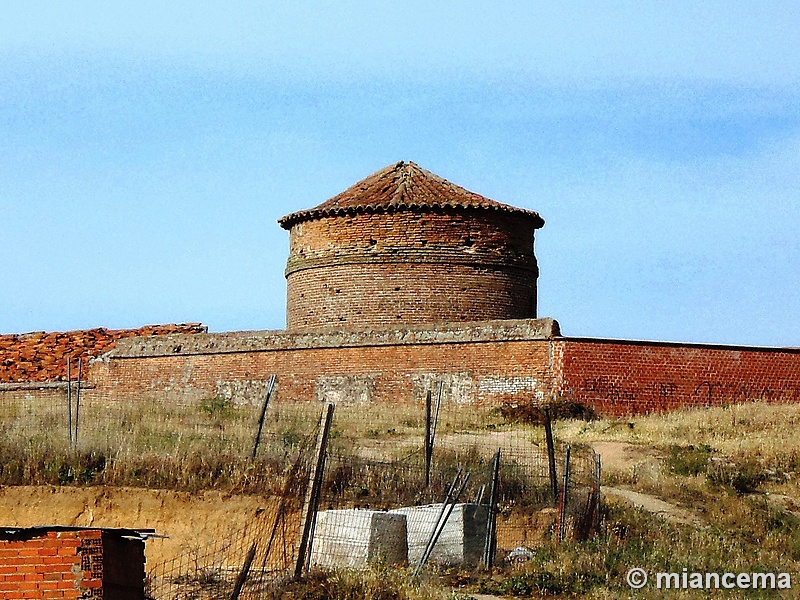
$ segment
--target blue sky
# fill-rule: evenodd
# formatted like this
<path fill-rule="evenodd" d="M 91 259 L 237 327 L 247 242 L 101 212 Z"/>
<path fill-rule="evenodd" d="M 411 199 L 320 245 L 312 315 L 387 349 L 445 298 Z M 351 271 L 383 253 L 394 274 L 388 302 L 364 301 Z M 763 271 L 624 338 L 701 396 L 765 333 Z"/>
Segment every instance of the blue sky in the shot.
<path fill-rule="evenodd" d="M 565 2 L 438 2 L 434 8 L 423 2 L 141 2 L 6 2 L 0 10 L 0 293 L 0 332 L 136 326 L 148 323 L 201 321 L 215 331 L 280 328 L 284 325 L 286 234 L 275 222 L 284 214 L 317 204 L 391 162 L 410 160 L 454 182 L 498 201 L 536 210 L 547 220 L 535 243 L 540 265 L 540 313 L 558 319 L 566 335 L 800 346 L 800 5 L 787 2 Z"/>

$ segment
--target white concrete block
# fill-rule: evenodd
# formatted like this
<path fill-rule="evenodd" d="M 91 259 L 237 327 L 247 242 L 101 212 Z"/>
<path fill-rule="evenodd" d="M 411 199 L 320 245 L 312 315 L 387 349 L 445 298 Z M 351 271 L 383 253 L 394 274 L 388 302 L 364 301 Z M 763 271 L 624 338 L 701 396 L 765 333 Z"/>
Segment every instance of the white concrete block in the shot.
<path fill-rule="evenodd" d="M 388 564 L 402 564 L 406 563 L 408 550 L 407 541 L 406 518 L 404 514 L 394 514 L 387 512 L 361 509 L 337 510 L 320 511 L 317 516 L 311 554 L 311 565 L 329 568 L 363 568 L 370 564 L 382 562 Z"/>
<path fill-rule="evenodd" d="M 472 565 L 478 564 L 482 558 L 486 538 L 487 506 L 473 504 L 456 504 L 438 540 L 428 562 L 445 565 L 467 564 Z M 406 507 L 390 511 L 391 513 L 405 515 L 407 520 L 408 563 L 413 566 L 417 564 L 422 555 L 442 509 L 442 503 L 416 507 Z"/>

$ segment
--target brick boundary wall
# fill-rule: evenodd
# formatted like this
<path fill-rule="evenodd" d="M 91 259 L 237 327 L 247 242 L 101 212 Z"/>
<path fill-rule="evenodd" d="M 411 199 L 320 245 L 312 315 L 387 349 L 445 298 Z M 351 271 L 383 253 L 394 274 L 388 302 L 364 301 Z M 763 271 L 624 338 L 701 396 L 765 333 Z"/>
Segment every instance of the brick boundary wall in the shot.
<path fill-rule="evenodd" d="M 666 411 L 687 407 L 723 406 L 758 400 L 773 402 L 800 402 L 800 348 L 769 348 L 581 338 L 562 338 L 560 345 L 557 388 L 564 397 L 592 408 L 596 413 L 606 416 L 621 416 Z"/>
<path fill-rule="evenodd" d="M 276 400 L 355 402 L 419 402 L 440 379 L 445 385 L 446 397 L 468 404 L 497 405 L 507 402 L 541 401 L 557 394 L 590 407 L 599 415 L 617 417 L 689 407 L 716 406 L 759 400 L 775 402 L 800 402 L 800 348 L 766 348 L 561 337 L 557 323 L 550 319 L 526 319 L 359 330 L 272 331 L 174 335 L 119 340 L 115 349 L 91 364 L 86 396 L 128 402 L 151 400 L 172 403 L 190 403 L 219 395 L 239 403 L 260 403 L 270 374 L 278 374 Z M 0 398 L 52 394 L 53 390 L 0 390 Z"/>
<path fill-rule="evenodd" d="M 558 334 L 558 324 L 551 319 L 530 319 L 369 330 L 298 332 L 279 331 L 177 336 L 132 339 L 119 343 L 116 349 L 91 365 L 90 378 L 97 395 L 124 401 L 153 400 L 183 403 L 220 395 L 238 402 L 260 402 L 269 374 L 278 374 L 276 399 L 280 401 L 388 402 L 423 401 L 426 391 L 444 379 L 446 396 L 468 404 L 493 404 L 521 393 L 541 397 L 551 394 L 550 384 L 552 339 Z"/>
<path fill-rule="evenodd" d="M 101 598 L 105 600 L 144 600 L 144 541 L 97 529 L 74 530 L 55 528 L 38 528 L 15 530 L 9 535 L 0 529 L 0 597 L 4 600 L 51 599 L 78 599 Z"/>

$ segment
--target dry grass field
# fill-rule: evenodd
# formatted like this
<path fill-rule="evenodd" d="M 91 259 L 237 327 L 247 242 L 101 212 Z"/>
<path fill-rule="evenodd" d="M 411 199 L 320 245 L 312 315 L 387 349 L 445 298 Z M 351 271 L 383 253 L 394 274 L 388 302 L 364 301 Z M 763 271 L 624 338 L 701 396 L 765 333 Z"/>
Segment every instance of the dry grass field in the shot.
<path fill-rule="evenodd" d="M 403 570 L 380 570 L 369 573 L 314 573 L 305 584 L 287 584 L 276 589 L 273 597 L 312 600 L 327 598 L 425 600 L 436 598 L 461 600 L 487 593 L 502 597 L 661 598 L 665 592 L 651 586 L 633 593 L 624 580 L 629 568 L 640 567 L 652 572 L 790 572 L 793 586 L 800 581 L 800 406 L 757 403 L 720 408 L 692 410 L 626 419 L 560 420 L 554 426 L 558 443 L 595 447 L 604 458 L 603 484 L 607 489 L 601 536 L 585 542 L 557 542 L 531 535 L 529 560 L 511 564 L 500 556 L 494 573 L 431 572 L 421 584 L 410 583 Z M 63 407 L 40 407 L 21 403 L 0 405 L 0 486 L 130 486 L 199 495 L 213 490 L 231 498 L 275 494 L 287 465 L 299 454 L 318 417 L 320 407 L 287 403 L 271 405 L 257 460 L 249 458 L 259 411 L 257 406 L 235 406 L 220 399 L 210 399 L 197 406 L 166 408 L 156 403 L 125 407 L 109 403 L 84 405 L 78 450 L 69 452 Z M 423 419 L 420 407 L 387 407 L 338 406 L 331 449 L 370 459 L 401 459 L 419 451 Z M 486 456 L 499 446 L 523 454 L 544 449 L 544 430 L 536 424 L 506 424 L 498 412 L 457 405 L 443 406 L 437 438 L 440 452 L 451 453 L 454 464 L 466 456 Z M 790 590 L 680 590 L 675 597 L 794 598 L 798 594 Z"/>
<path fill-rule="evenodd" d="M 555 434 L 560 440 L 577 444 L 591 444 L 610 455 L 605 462 L 604 485 L 631 490 L 695 516 L 691 523 L 683 523 L 664 512 L 632 507 L 628 501 L 608 493 L 603 535 L 589 542 L 557 545 L 551 542 L 534 549 L 533 560 L 507 571 L 500 577 L 485 577 L 472 582 L 472 589 L 528 597 L 550 594 L 592 598 L 714 598 L 724 594 L 738 598 L 796 598 L 797 590 L 748 589 L 722 590 L 656 590 L 654 584 L 634 593 L 625 582 L 626 573 L 633 567 L 645 568 L 652 575 L 657 572 L 744 573 L 763 572 L 790 573 L 793 588 L 800 583 L 800 406 L 756 403 L 721 408 L 692 410 L 626 419 L 559 422 Z"/>

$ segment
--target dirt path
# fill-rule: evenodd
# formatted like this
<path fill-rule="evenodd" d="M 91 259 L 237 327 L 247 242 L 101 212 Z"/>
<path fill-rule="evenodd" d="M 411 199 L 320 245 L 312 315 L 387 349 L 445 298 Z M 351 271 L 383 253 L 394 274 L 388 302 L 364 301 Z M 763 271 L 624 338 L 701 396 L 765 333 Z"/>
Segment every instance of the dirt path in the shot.
<path fill-rule="evenodd" d="M 669 521 L 673 522 L 701 527 L 705 526 L 704 521 L 693 511 L 674 505 L 654 496 L 629 490 L 607 486 L 603 486 L 602 491 L 605 495 L 621 498 L 636 507 L 658 515 Z"/>
<path fill-rule="evenodd" d="M 617 474 L 625 476 L 635 476 L 639 477 L 657 474 L 661 469 L 661 462 L 662 456 L 654 449 L 634 444 L 622 442 L 593 442 L 592 446 L 601 456 L 603 474 Z"/>
<path fill-rule="evenodd" d="M 649 477 L 656 478 L 662 467 L 660 454 L 654 449 L 622 442 L 595 442 L 592 447 L 600 454 L 604 473 L 635 477 L 640 480 Z M 608 496 L 619 498 L 637 507 L 658 515 L 669 521 L 701 527 L 706 524 L 694 511 L 674 505 L 656 496 L 622 488 L 604 485 L 601 491 Z"/>

